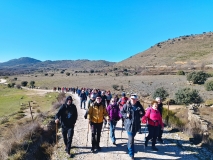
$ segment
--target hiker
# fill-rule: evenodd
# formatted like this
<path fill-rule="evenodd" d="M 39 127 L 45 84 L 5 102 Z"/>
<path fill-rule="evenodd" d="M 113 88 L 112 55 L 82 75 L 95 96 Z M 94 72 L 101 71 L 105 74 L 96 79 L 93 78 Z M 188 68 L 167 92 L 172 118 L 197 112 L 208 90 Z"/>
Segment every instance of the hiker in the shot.
<path fill-rule="evenodd" d="M 119 97 L 118 94 L 115 94 L 114 97 L 113 97 L 115 102 L 117 103 L 119 101 Z"/>
<path fill-rule="evenodd" d="M 91 93 L 90 98 L 87 105 L 87 109 L 84 115 L 84 118 L 87 119 L 88 111 L 90 107 L 91 106 L 92 106 L 95 101 L 96 97 L 93 93 L 92 95 Z"/>
<path fill-rule="evenodd" d="M 101 101 L 103 105 L 107 106 L 107 96 L 105 95 L 105 91 L 102 91 L 101 93 L 101 97 L 102 101 Z"/>
<path fill-rule="evenodd" d="M 106 93 L 107 99 L 107 106 L 108 106 L 112 97 L 112 95 L 109 89 Z"/>
<path fill-rule="evenodd" d="M 144 117 L 143 115 L 142 122 L 143 123 L 148 123 L 148 131 L 149 133 L 147 137 L 145 137 L 145 147 L 147 147 L 148 143 L 149 140 L 152 139 L 152 148 L 154 151 L 158 151 L 158 150 L 155 145 L 156 143 L 156 139 L 159 134 L 159 128 L 163 130 L 164 126 L 162 120 L 162 118 L 159 111 L 158 110 L 158 102 L 156 101 L 152 101 L 151 106 L 152 107 L 149 107 L 146 111 L 146 113 Z"/>
<path fill-rule="evenodd" d="M 160 97 L 156 97 L 156 99 L 155 99 L 158 103 L 158 107 L 157 108 L 160 113 L 160 114 L 162 118 L 163 106 L 163 105 Z M 159 133 L 157 137 L 157 141 L 161 143 L 164 143 L 162 139 L 163 130 L 159 127 Z"/>
<path fill-rule="evenodd" d="M 121 108 L 122 110 L 124 103 L 125 105 L 128 100 L 128 96 L 127 98 L 125 93 L 124 91 L 121 95 L 122 97 L 118 100 L 117 104 L 118 104 L 121 111 Z M 124 124 L 124 120 L 122 117 L 122 127 Z"/>
<path fill-rule="evenodd" d="M 105 106 L 103 107 L 107 107 L 107 96 L 105 95 L 105 91 L 101 91 L 101 100 L 102 98 L 101 103 Z M 104 126 L 103 127 L 105 128 L 107 124 L 107 121 L 104 117 L 103 122 Z"/>
<path fill-rule="evenodd" d="M 80 96 L 80 107 L 82 110 L 82 102 L 84 105 L 84 109 L 87 109 L 85 107 L 85 103 L 87 99 L 87 96 L 84 89 L 81 91 L 79 98 Z"/>
<path fill-rule="evenodd" d="M 74 128 L 76 121 L 78 117 L 78 115 L 76 107 L 72 102 L 73 102 L 73 100 L 71 96 L 68 96 L 66 99 L 65 103 L 62 105 L 58 111 L 55 116 L 55 123 L 58 124 L 60 118 L 60 122 L 62 127 L 62 133 L 65 146 L 65 151 L 71 156 L 70 152 L 72 141 L 72 140 L 74 133 Z"/>
<path fill-rule="evenodd" d="M 145 112 L 144 108 L 140 102 L 139 99 L 136 103 L 137 106 L 141 106 L 142 110 L 141 109 L 142 113 L 142 116 L 140 122 L 140 127 L 138 131 L 139 134 L 142 134 L 141 127 L 141 122 L 142 118 L 145 114 Z"/>
<path fill-rule="evenodd" d="M 117 104 L 118 104 L 120 109 L 122 109 L 124 104 L 126 104 L 127 100 L 128 102 L 128 97 L 125 96 L 127 95 L 123 92 L 121 95 L 123 96 L 118 100 Z"/>
<path fill-rule="evenodd" d="M 91 152 L 94 153 L 95 148 L 99 151 L 101 150 L 100 143 L 101 130 L 102 128 L 103 122 L 103 118 L 106 117 L 106 118 L 109 122 L 109 119 L 108 114 L 106 109 L 101 102 L 101 95 L 97 95 L 96 98 L 95 103 L 94 101 L 93 106 L 89 107 L 88 116 L 89 123 L 91 127 L 91 132 L 92 132 L 91 136 L 91 140 L 92 144 Z"/>
<path fill-rule="evenodd" d="M 92 94 L 96 95 L 95 96 L 95 99 L 98 94 L 98 90 L 94 88 L 91 93 Z"/>
<path fill-rule="evenodd" d="M 112 141 L 113 144 L 116 145 L 115 130 L 116 125 L 118 121 L 119 121 L 121 116 L 120 114 L 120 110 L 114 98 L 112 98 L 109 105 L 108 104 L 107 110 L 110 120 L 110 137 Z"/>
<path fill-rule="evenodd" d="M 130 101 L 124 105 L 120 112 L 122 116 L 124 119 L 124 125 L 126 132 L 127 130 L 128 140 L 127 147 L 129 155 L 132 158 L 130 159 L 134 159 L 134 138 L 136 134 L 140 127 L 140 119 L 143 115 L 142 109 L 143 110 L 141 105 L 137 105 L 136 103 L 138 100 L 137 96 L 136 94 L 132 94 L 130 97 Z"/>

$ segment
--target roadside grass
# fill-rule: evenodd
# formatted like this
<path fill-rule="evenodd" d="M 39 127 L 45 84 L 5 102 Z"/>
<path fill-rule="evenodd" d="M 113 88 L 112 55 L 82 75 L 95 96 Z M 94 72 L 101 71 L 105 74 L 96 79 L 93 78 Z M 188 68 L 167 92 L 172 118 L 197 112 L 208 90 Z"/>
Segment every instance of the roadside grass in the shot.
<path fill-rule="evenodd" d="M 49 110 L 55 101 L 58 94 L 58 92 L 50 92 L 46 94 L 43 96 L 35 94 L 32 94 L 32 91 L 18 89 L 12 88 L 7 88 L 2 85 L 0 85 L 0 109 L 0 117 L 10 115 L 14 113 L 25 114 L 22 112 L 23 113 L 19 112 L 29 108 L 29 101 L 33 108 L 38 108 L 39 106 L 40 111 L 44 112 Z"/>
<path fill-rule="evenodd" d="M 0 114 L 0 118 L 1 116 L 5 116 L 15 112 L 18 112 L 20 108 L 20 104 L 22 100 L 25 96 L 26 95 L 26 91 L 12 88 L 7 88 L 2 85 L 0 85 L 0 112 L 1 110 Z"/>

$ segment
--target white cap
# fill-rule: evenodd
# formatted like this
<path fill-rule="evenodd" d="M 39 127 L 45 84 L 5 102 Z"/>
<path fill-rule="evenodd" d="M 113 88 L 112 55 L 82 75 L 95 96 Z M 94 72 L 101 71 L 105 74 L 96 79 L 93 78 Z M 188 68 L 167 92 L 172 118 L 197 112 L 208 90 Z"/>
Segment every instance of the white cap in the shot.
<path fill-rule="evenodd" d="M 137 95 L 133 94 L 132 94 L 130 98 L 133 99 L 138 99 Z"/>
<path fill-rule="evenodd" d="M 162 99 L 160 97 L 156 97 L 155 101 L 156 100 L 157 101 Z"/>

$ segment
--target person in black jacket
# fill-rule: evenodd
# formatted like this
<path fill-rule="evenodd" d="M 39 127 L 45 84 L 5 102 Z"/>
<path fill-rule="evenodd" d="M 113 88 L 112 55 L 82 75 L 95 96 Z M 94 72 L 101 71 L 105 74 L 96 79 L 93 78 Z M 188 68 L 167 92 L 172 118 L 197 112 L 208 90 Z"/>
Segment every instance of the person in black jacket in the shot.
<path fill-rule="evenodd" d="M 59 123 L 59 118 L 61 123 L 62 128 L 62 132 L 64 143 L 66 148 L 65 150 L 71 157 L 70 152 L 72 142 L 72 140 L 74 133 L 74 128 L 76 121 L 78 117 L 77 109 L 75 105 L 71 102 L 73 102 L 73 100 L 71 96 L 68 96 L 66 99 L 65 103 L 61 106 L 57 113 L 55 117 L 55 122 L 56 124 Z"/>
<path fill-rule="evenodd" d="M 79 98 L 80 96 L 80 107 L 82 110 L 82 103 L 84 105 L 84 109 L 86 109 L 85 106 L 85 104 L 87 100 L 87 96 L 84 90 L 84 88 L 81 92 Z"/>
<path fill-rule="evenodd" d="M 130 98 L 130 102 L 127 102 L 127 103 L 123 105 L 123 107 L 120 112 L 122 116 L 124 119 L 124 125 L 125 129 L 127 132 L 128 136 L 128 140 L 127 147 L 129 155 L 132 158 L 130 159 L 134 159 L 134 138 L 138 130 L 140 129 L 141 119 L 144 114 L 144 111 L 143 106 L 136 102 L 138 101 L 137 95 L 133 94 L 132 94 Z"/>
<path fill-rule="evenodd" d="M 155 99 L 158 103 L 158 110 L 160 113 L 160 114 L 162 118 L 163 106 L 163 105 L 160 97 L 156 97 L 156 99 Z M 159 129 L 159 133 L 157 139 L 158 142 L 163 143 L 164 143 L 162 139 L 163 130 L 160 128 Z"/>

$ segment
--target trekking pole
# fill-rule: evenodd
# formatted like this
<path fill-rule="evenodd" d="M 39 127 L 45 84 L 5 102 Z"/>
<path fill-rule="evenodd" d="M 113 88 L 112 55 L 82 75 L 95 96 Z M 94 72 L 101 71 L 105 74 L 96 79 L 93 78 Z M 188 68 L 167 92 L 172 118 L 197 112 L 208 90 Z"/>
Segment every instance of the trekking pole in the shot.
<path fill-rule="evenodd" d="M 58 149 L 58 140 L 57 136 L 58 128 L 58 124 L 56 122 L 56 146 Z"/>
<path fill-rule="evenodd" d="M 88 125 L 87 134 L 87 139 L 86 146 L 87 148 L 88 141 L 89 129 L 89 123 L 88 121 Z"/>
<path fill-rule="evenodd" d="M 107 141 L 107 146 L 108 148 L 109 138 L 109 129 L 110 127 L 108 122 L 108 128 Z"/>
<path fill-rule="evenodd" d="M 121 137 L 122 139 L 123 127 L 123 118 L 122 121 L 122 128 L 121 133 Z"/>
<path fill-rule="evenodd" d="M 144 139 L 144 150 L 145 148 L 146 135 L 147 129 L 148 121 L 146 121 L 146 125 L 144 129 L 145 136 Z"/>

